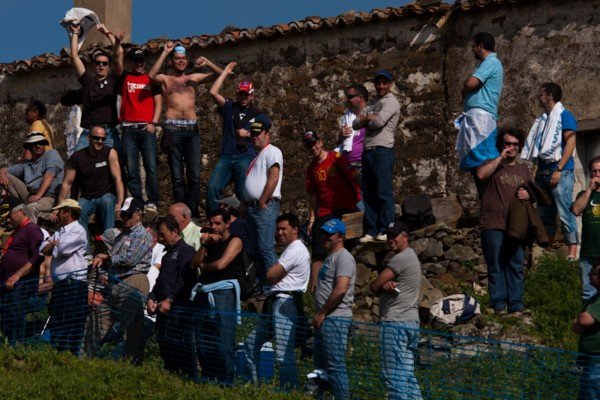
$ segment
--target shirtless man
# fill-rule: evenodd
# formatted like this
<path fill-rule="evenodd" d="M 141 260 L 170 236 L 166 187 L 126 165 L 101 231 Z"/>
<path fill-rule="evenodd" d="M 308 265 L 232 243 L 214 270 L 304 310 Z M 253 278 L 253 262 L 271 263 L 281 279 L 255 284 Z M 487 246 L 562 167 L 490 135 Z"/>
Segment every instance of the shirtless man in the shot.
<path fill-rule="evenodd" d="M 149 72 L 152 81 L 161 85 L 162 92 L 166 105 L 166 111 L 163 123 L 164 131 L 161 143 L 162 150 L 167 152 L 172 179 L 173 202 L 184 202 L 192 211 L 192 216 L 199 217 L 198 207 L 200 196 L 200 173 L 201 143 L 197 123 L 197 116 L 195 110 L 196 85 L 212 80 L 222 73 L 223 70 L 204 57 L 197 58 L 194 63 L 195 68 L 209 67 L 214 73 L 196 73 L 186 74 L 186 69 L 188 65 L 185 48 L 180 45 L 175 46 L 173 42 L 167 42 L 164 46 L 161 54 Z M 164 61 L 169 54 L 172 74 L 158 74 Z M 187 183 L 187 189 L 184 176 L 184 164 L 186 169 Z"/>

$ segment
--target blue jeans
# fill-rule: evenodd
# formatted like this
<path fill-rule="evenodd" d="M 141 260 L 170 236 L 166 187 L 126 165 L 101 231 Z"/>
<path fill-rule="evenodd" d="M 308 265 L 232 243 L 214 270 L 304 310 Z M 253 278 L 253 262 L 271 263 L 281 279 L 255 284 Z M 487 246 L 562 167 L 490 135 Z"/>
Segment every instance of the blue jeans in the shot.
<path fill-rule="evenodd" d="M 206 211 L 209 213 L 218 208 L 219 204 L 215 201 L 220 199 L 222 190 L 233 181 L 236 196 L 240 201 L 244 202 L 244 187 L 246 176 L 246 172 L 253 158 L 252 156 L 245 154 L 225 154 L 221 155 L 211 174 L 210 178 L 207 185 L 207 196 Z"/>
<path fill-rule="evenodd" d="M 388 400 L 418 400 L 422 399 L 420 388 L 414 374 L 414 357 L 417 349 L 419 337 L 419 322 L 383 322 L 381 329 L 381 354 L 383 379 L 388 389 Z"/>
<path fill-rule="evenodd" d="M 127 188 L 133 197 L 143 200 L 142 193 L 142 188 L 139 167 L 139 155 L 141 154 L 146 177 L 145 185 L 148 202 L 158 205 L 159 197 L 159 191 L 157 171 L 157 141 L 156 134 L 148 132 L 146 129 L 142 130 L 125 127 L 122 128 L 122 142 L 125 154 L 125 160 L 127 171 Z"/>
<path fill-rule="evenodd" d="M 589 274 L 591 270 L 593 261 L 598 257 L 588 257 L 582 256 L 579 260 L 579 270 L 581 278 L 582 284 L 582 298 L 584 302 L 589 300 L 597 293 L 597 289 L 591 285 L 590 281 Z"/>
<path fill-rule="evenodd" d="M 111 127 L 113 128 L 106 129 L 106 139 L 104 143 L 105 146 L 115 148 L 121 161 L 124 160 L 124 155 L 119 133 L 116 127 Z M 75 147 L 74 152 L 84 148 L 89 147 L 89 139 L 90 129 L 83 129 L 79 139 Z"/>
<path fill-rule="evenodd" d="M 64 278 L 54 284 L 50 303 L 48 307 L 50 318 L 50 336 L 53 347 L 60 351 L 69 351 L 74 355 L 78 356 L 83 337 L 85 322 L 89 309 L 87 301 L 88 289 L 87 281 L 82 281 L 69 278 Z"/>
<path fill-rule="evenodd" d="M 171 130 L 173 137 L 172 149 L 168 155 L 168 160 L 171 173 L 173 200 L 175 203 L 182 202 L 186 204 L 190 209 L 194 218 L 199 216 L 198 206 L 200 198 L 201 149 L 201 141 L 199 132 L 186 130 Z M 187 179 L 187 188 L 184 176 L 184 165 L 185 167 L 185 175 Z"/>
<path fill-rule="evenodd" d="M 198 295 L 196 301 L 197 312 L 195 316 L 196 324 L 195 334 L 196 338 L 196 349 L 198 356 L 198 360 L 202 369 L 203 380 L 215 380 L 223 384 L 232 384 L 234 379 L 235 361 L 235 342 L 237 318 L 235 291 L 232 289 L 212 291 L 216 308 L 213 312 L 210 308 L 207 294 Z"/>
<path fill-rule="evenodd" d="M 362 161 L 363 186 L 364 202 L 364 233 L 372 236 L 376 236 L 384 231 L 394 219 L 395 212 L 394 208 L 393 181 L 393 172 L 395 160 L 393 148 L 376 147 L 364 151 Z"/>
<path fill-rule="evenodd" d="M 10 345 L 14 345 L 29 338 L 29 334 L 26 330 L 26 315 L 29 298 L 34 296 L 37 292 L 37 286 L 38 282 L 37 278 L 26 278 L 16 283 L 12 291 L 5 288 L 0 292 L 0 327 L 4 336 L 6 337 Z"/>
<path fill-rule="evenodd" d="M 551 206 L 546 206 L 538 205 L 538 212 L 548 235 L 554 237 L 557 229 L 556 218 L 557 212 L 561 223 L 561 227 L 565 243 L 568 244 L 576 244 L 579 242 L 578 237 L 578 230 L 576 218 L 570 210 L 573 200 L 572 200 L 574 181 L 574 172 L 572 171 L 562 171 L 558 185 L 554 187 L 550 186 L 551 174 L 537 174 L 535 180 L 537 185 L 546 191 L 551 198 L 552 202 Z"/>
<path fill-rule="evenodd" d="M 488 268 L 490 304 L 493 309 L 505 309 L 507 306 L 509 312 L 514 312 L 524 310 L 523 297 L 524 275 L 523 267 L 524 250 L 521 242 L 513 238 L 509 238 L 503 230 L 485 229 L 480 232 L 482 250 Z"/>
<path fill-rule="evenodd" d="M 259 383 L 261 377 L 259 376 L 260 352 L 263 344 L 269 340 L 274 334 L 275 338 L 275 350 L 279 371 L 279 382 L 281 387 L 285 389 L 293 388 L 298 385 L 297 378 L 295 352 L 295 334 L 297 315 L 296 306 L 293 298 L 278 298 L 274 300 L 272 307 L 272 315 L 261 315 L 258 326 L 248 337 L 245 342 L 244 349 L 246 361 L 254 383 Z"/>
<path fill-rule="evenodd" d="M 255 261 L 257 265 L 257 270 L 258 278 L 261 284 L 266 283 L 266 273 L 267 269 L 274 265 L 277 259 L 274 249 L 276 224 L 276 219 L 279 214 L 280 206 L 280 201 L 276 199 L 271 199 L 267 204 L 267 208 L 263 210 L 257 207 L 249 207 L 247 211 L 247 219 L 250 236 L 253 241 L 255 252 Z"/>
<path fill-rule="evenodd" d="M 89 218 L 93 213 L 97 216 L 96 220 L 99 221 L 102 227 L 102 232 L 115 227 L 115 208 L 117 199 L 115 195 L 111 193 L 107 193 L 102 196 L 103 197 L 90 199 L 80 198 L 78 201 L 81 207 L 81 216 L 79 220 L 80 224 L 88 231 L 88 222 Z"/>
<path fill-rule="evenodd" d="M 315 367 L 326 370 L 333 393 L 336 400 L 345 400 L 350 399 L 350 392 L 349 381 L 346 369 L 346 354 L 348 335 L 352 322 L 351 318 L 337 317 L 326 317 L 319 329 L 315 329 L 314 343 L 315 349 L 314 355 Z M 322 398 L 322 393 L 319 391 L 316 398 Z"/>
<path fill-rule="evenodd" d="M 580 377 L 579 384 L 579 391 L 578 400 L 600 400 L 600 356 L 582 355 L 577 363 L 583 367 Z"/>

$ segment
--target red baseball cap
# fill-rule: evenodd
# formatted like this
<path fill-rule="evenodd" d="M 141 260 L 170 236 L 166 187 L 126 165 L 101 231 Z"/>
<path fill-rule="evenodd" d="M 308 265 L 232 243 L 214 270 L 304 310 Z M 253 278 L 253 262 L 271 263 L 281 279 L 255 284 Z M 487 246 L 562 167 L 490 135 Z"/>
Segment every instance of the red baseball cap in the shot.
<path fill-rule="evenodd" d="M 245 92 L 250 94 L 254 92 L 253 83 L 249 81 L 241 81 L 238 85 L 237 92 Z"/>

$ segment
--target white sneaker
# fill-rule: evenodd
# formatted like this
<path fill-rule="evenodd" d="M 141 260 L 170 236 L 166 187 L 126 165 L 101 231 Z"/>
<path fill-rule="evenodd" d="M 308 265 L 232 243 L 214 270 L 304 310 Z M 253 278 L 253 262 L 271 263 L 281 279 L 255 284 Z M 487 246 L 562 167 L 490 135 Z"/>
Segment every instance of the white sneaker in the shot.
<path fill-rule="evenodd" d="M 385 241 L 383 242 L 387 241 L 387 235 L 385 234 L 380 234 L 378 235 L 377 235 L 375 239 L 378 241 Z"/>
<path fill-rule="evenodd" d="M 360 239 L 359 240 L 360 243 L 366 243 L 374 241 L 375 239 L 374 237 L 368 234 L 365 235 L 365 236 Z"/>

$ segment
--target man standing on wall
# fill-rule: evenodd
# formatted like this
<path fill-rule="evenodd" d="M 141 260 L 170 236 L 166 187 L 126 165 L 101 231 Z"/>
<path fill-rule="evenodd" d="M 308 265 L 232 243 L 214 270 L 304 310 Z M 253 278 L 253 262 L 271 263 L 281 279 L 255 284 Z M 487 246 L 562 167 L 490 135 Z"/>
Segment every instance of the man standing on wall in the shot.
<path fill-rule="evenodd" d="M 335 151 L 339 152 L 350 164 L 352 168 L 356 170 L 359 184 L 362 189 L 362 158 L 366 128 L 362 128 L 358 130 L 352 129 L 352 124 L 358 115 L 360 115 L 367 106 L 368 98 L 368 91 L 362 84 L 354 84 L 346 88 L 345 92 L 348 107 L 343 116 L 339 136 L 339 144 Z"/>
<path fill-rule="evenodd" d="M 554 82 L 548 82 L 541 86 L 538 98 L 540 107 L 544 109 L 544 113 L 535 121 L 530 131 L 525 145 L 521 154 L 521 159 L 537 161 L 536 184 L 547 192 L 553 201 L 550 206 L 539 206 L 538 210 L 551 243 L 554 239 L 557 228 L 556 218 L 558 213 L 561 224 L 563 238 L 569 249 L 568 260 L 575 260 L 577 256 L 578 230 L 576 218 L 570 211 L 572 201 L 574 182 L 574 159 L 573 155 L 576 147 L 577 121 L 571 112 L 565 108 L 561 102 L 562 96 L 562 88 Z"/>
<path fill-rule="evenodd" d="M 421 281 L 421 266 L 415 251 L 410 247 L 408 239 L 409 233 L 407 225 L 397 219 L 386 231 L 388 247 L 394 254 L 376 280 L 371 283 L 370 288 L 372 292 L 378 295 L 380 299 L 381 321 L 381 357 L 383 377 L 388 389 L 388 399 L 392 400 L 409 399 L 417 400 L 422 398 L 420 389 L 414 374 L 414 363 L 419 337 L 419 322 L 418 305 Z"/>
<path fill-rule="evenodd" d="M 218 111 L 223 120 L 220 158 L 214 168 L 207 185 L 207 205 L 206 210 L 208 214 L 219 206 L 217 202 L 221 197 L 221 192 L 233 180 L 235 193 L 238 199 L 243 200 L 246 172 L 252 160 L 256 155 L 256 150 L 253 146 L 247 126 L 260 111 L 254 104 L 255 89 L 251 81 L 242 81 L 238 84 L 235 101 L 223 97 L 220 92 L 226 78 L 233 74 L 233 70 L 237 63 L 232 61 L 224 70 L 210 89 L 210 93 L 218 107 Z"/>
<path fill-rule="evenodd" d="M 131 195 L 136 198 L 142 199 L 142 187 L 139 167 L 141 154 L 146 177 L 146 192 L 148 199 L 144 209 L 146 216 L 151 219 L 156 216 L 159 197 L 159 191 L 157 169 L 157 148 L 156 127 L 159 121 L 162 108 L 162 98 L 159 87 L 152 84 L 146 69 L 146 63 L 143 50 L 139 48 L 133 48 L 128 52 L 128 57 L 132 64 L 132 68 L 124 73 L 124 52 L 120 41 L 116 41 L 113 49 L 114 59 L 114 70 L 119 79 L 121 102 L 120 116 L 122 133 L 122 143 L 124 148 L 125 162 L 127 169 L 127 187 Z"/>
<path fill-rule="evenodd" d="M 198 128 L 195 106 L 196 85 L 207 82 L 223 72 L 223 70 L 204 57 L 197 58 L 194 65 L 197 69 L 207 65 L 214 73 L 199 73 L 185 74 L 188 63 L 185 47 L 179 45 L 175 46 L 173 42 L 166 42 L 162 52 L 149 72 L 149 76 L 155 84 L 160 84 L 166 104 L 165 120 L 163 122 L 164 131 L 161 140 L 161 147 L 168 153 L 169 165 L 171 171 L 173 202 L 183 202 L 190 208 L 193 217 L 199 217 L 200 181 L 201 140 Z M 170 65 L 173 71 L 172 75 L 158 74 L 164 61 L 170 54 Z M 184 175 L 184 164 L 187 178 L 187 186 Z"/>
<path fill-rule="evenodd" d="M 78 80 L 83 88 L 83 98 L 81 124 L 83 130 L 74 151 L 79 150 L 88 146 L 90 130 L 95 126 L 101 126 L 106 132 L 106 146 L 115 148 L 122 158 L 122 151 L 119 133 L 116 128 L 118 124 L 117 101 L 118 92 L 117 75 L 110 68 L 110 56 L 101 50 L 94 52 L 93 56 L 96 67 L 94 73 L 87 71 L 79 56 L 78 39 L 82 27 L 73 25 L 70 32 L 71 40 L 71 60 L 78 76 Z M 113 43 L 118 42 L 123 38 L 122 34 L 116 35 L 106 29 L 104 25 L 100 24 L 97 29 Z"/>
<path fill-rule="evenodd" d="M 586 302 L 592 298 L 596 293 L 596 288 L 590 282 L 590 270 L 595 259 L 600 259 L 600 156 L 596 156 L 590 160 L 588 165 L 590 178 L 590 182 L 587 188 L 579 193 L 576 200 L 571 207 L 573 214 L 577 216 L 582 215 L 582 235 L 579 267 L 582 284 L 582 293 L 583 301 Z"/>
<path fill-rule="evenodd" d="M 524 275 L 524 252 L 523 243 L 517 238 L 507 236 L 507 223 L 511 201 L 516 197 L 521 200 L 530 200 L 530 194 L 522 187 L 532 181 L 531 173 L 526 166 L 518 162 L 517 158 L 525 136 L 522 131 L 512 128 L 506 128 L 499 131 L 497 148 L 502 150 L 500 155 L 477 168 L 477 177 L 482 183 L 483 194 L 481 199 L 480 216 L 480 226 L 481 246 L 488 270 L 489 282 L 490 304 L 496 314 L 519 313 L 524 310 L 523 297 Z"/>
<path fill-rule="evenodd" d="M 347 160 L 338 153 L 333 151 L 326 151 L 321 138 L 316 131 L 306 131 L 303 135 L 303 145 L 312 157 L 312 161 L 306 169 L 306 189 L 309 196 L 309 229 L 313 237 L 311 279 L 311 292 L 316 286 L 318 273 L 327 254 L 327 250 L 323 247 L 323 232 L 320 228 L 328 220 L 332 218 L 340 218 L 343 214 L 356 211 L 356 204 L 360 197 L 360 190 L 356 181 L 357 171 L 351 168 Z"/>
<path fill-rule="evenodd" d="M 375 240 L 386 241 L 386 236 L 382 233 L 394 219 L 393 171 L 395 158 L 394 151 L 394 133 L 400 117 L 400 105 L 396 97 L 391 92 L 393 77 L 390 71 L 382 70 L 375 73 L 373 80 L 377 95 L 376 101 L 355 119 L 352 125 L 353 130 L 358 130 L 365 126 L 364 148 L 362 162 L 364 204 L 365 202 L 364 226 L 365 236 L 360 240 L 364 243 Z"/>
<path fill-rule="evenodd" d="M 251 163 L 246 173 L 245 187 L 246 213 L 251 238 L 254 242 L 255 255 L 258 277 L 261 284 L 266 283 L 266 270 L 276 263 L 276 257 L 274 249 L 275 222 L 279 212 L 281 197 L 281 188 L 283 173 L 283 158 L 281 150 L 272 144 L 269 130 L 271 126 L 271 122 L 265 114 L 259 114 L 251 125 L 249 130 L 254 146 L 258 153 Z"/>
<path fill-rule="evenodd" d="M 482 184 L 477 180 L 476 170 L 484 161 L 498 157 L 498 150 L 496 149 L 498 110 L 498 105 L 503 85 L 503 66 L 494 52 L 495 40 L 493 36 L 486 32 L 482 32 L 475 35 L 472 40 L 471 48 L 476 60 L 481 61 L 480 65 L 464 82 L 462 91 L 463 105 L 463 113 L 455 120 L 455 125 L 459 130 L 456 143 L 460 164 L 460 170 L 468 171 L 473 175 L 480 199 L 483 193 Z"/>
<path fill-rule="evenodd" d="M 356 277 L 356 263 L 353 256 L 343 246 L 346 233 L 345 223 L 338 219 L 331 219 L 320 228 L 325 232 L 324 246 L 327 250 L 328 254 L 318 275 L 318 281 L 315 293 L 315 314 L 313 320 L 315 331 L 315 367 L 322 370 L 326 370 L 336 400 L 343 400 L 350 399 L 350 387 L 346 367 L 346 357 L 347 341 L 352 319 L 352 306 L 354 298 L 354 289 Z"/>

